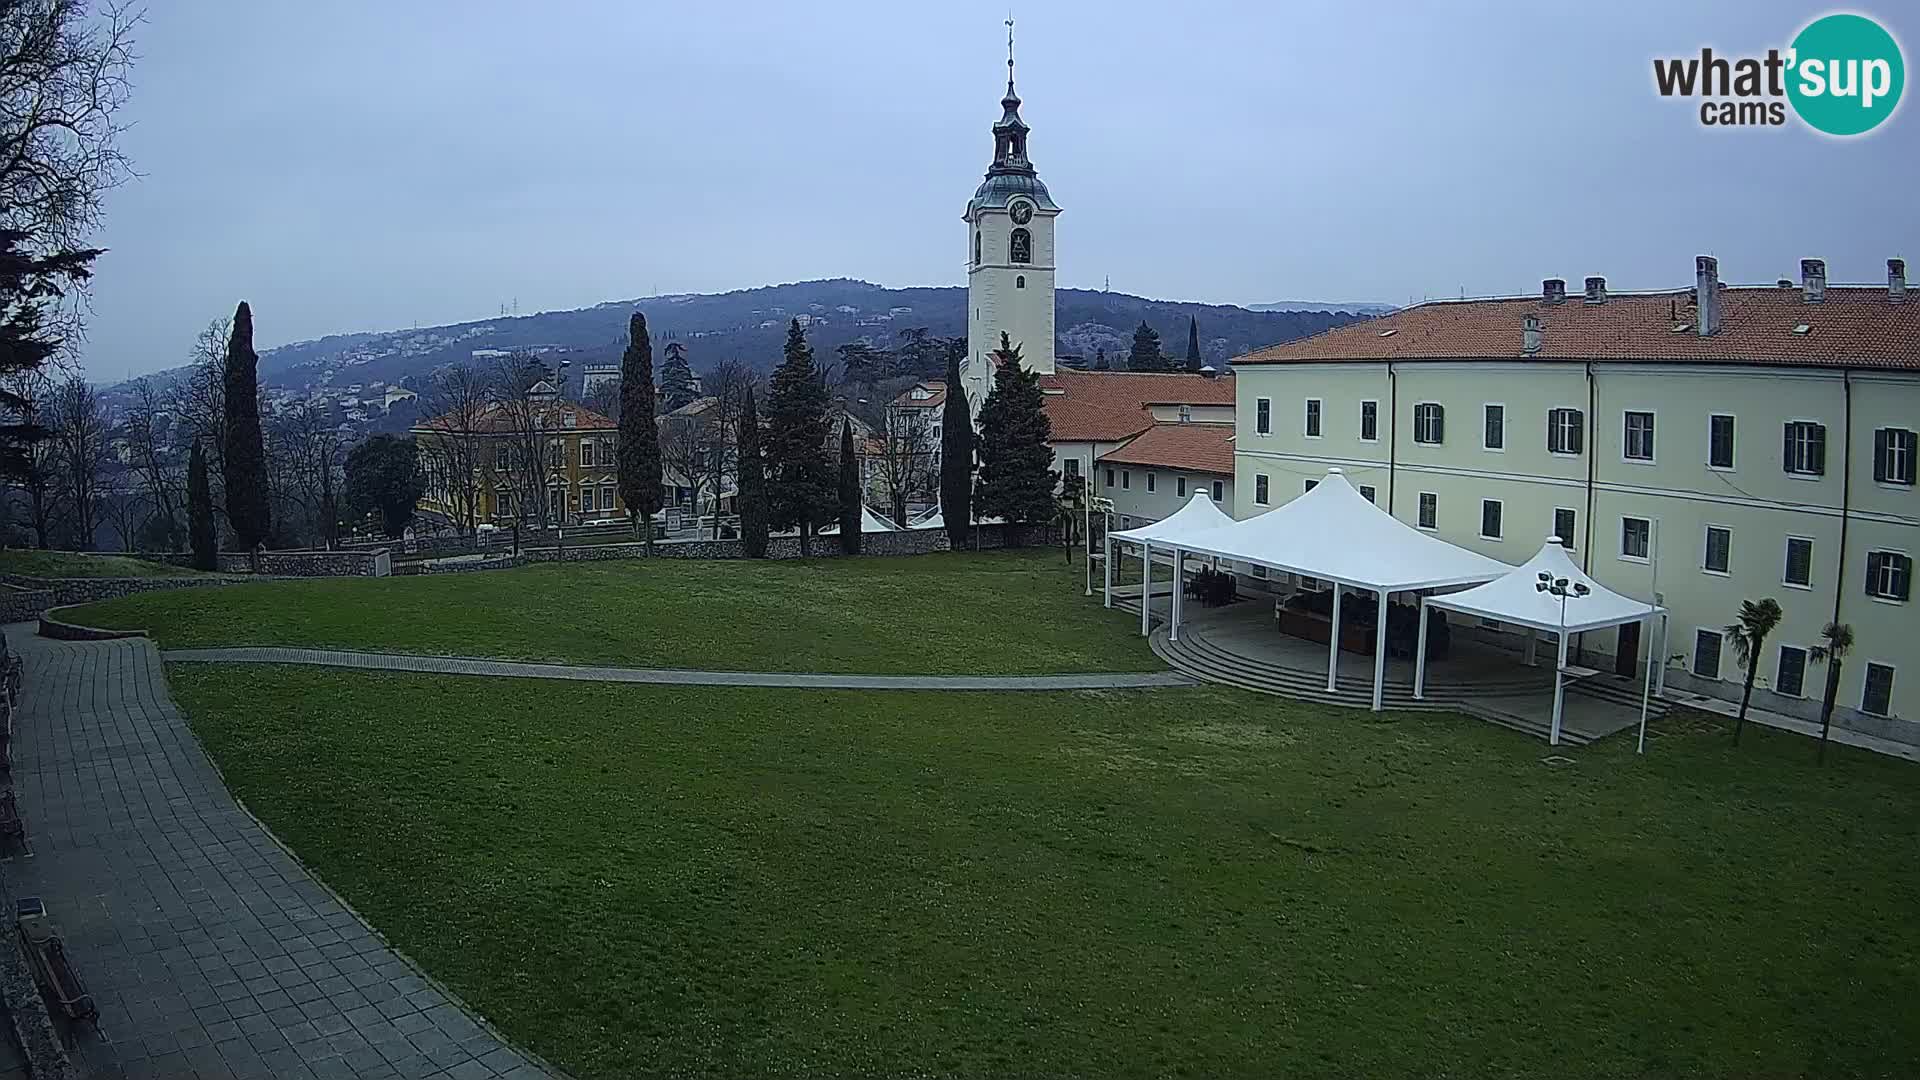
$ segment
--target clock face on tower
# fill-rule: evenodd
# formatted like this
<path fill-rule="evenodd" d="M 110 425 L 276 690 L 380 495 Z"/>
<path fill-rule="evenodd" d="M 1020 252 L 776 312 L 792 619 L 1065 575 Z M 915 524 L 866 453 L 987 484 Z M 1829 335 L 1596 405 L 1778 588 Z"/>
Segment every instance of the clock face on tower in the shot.
<path fill-rule="evenodd" d="M 1033 205 L 1025 201 L 1015 201 L 1010 206 L 1010 213 L 1014 224 L 1025 225 L 1031 220 L 1034 210 Z"/>

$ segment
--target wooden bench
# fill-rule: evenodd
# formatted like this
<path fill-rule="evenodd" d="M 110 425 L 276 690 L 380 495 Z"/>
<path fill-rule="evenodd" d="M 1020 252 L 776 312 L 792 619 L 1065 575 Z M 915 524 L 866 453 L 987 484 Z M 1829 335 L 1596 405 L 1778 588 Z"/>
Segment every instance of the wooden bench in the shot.
<path fill-rule="evenodd" d="M 12 788 L 0 792 L 0 837 L 7 837 L 24 844 L 25 834 L 25 824 L 19 812 L 16 796 Z"/>
<path fill-rule="evenodd" d="M 22 897 L 18 903 L 17 912 L 18 933 L 33 968 L 36 979 L 49 1001 L 72 1021 L 98 1022 L 98 1008 L 69 958 L 63 937 L 45 914 L 44 908 L 37 899 Z"/>

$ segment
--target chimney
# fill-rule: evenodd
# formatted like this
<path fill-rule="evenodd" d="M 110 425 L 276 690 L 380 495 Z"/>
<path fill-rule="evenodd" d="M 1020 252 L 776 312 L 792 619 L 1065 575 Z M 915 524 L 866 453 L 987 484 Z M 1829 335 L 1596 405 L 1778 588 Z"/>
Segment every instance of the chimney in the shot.
<path fill-rule="evenodd" d="M 1779 278 L 1776 283 L 1777 287 L 1784 290 L 1794 288 L 1794 282 L 1788 278 Z"/>
<path fill-rule="evenodd" d="M 1606 281 L 1603 276 L 1590 276 L 1585 279 L 1585 293 L 1584 302 L 1588 304 L 1603 304 L 1607 302 Z"/>
<path fill-rule="evenodd" d="M 1803 300 L 1807 303 L 1822 303 L 1826 289 L 1826 269 L 1823 259 L 1801 259 L 1801 269 Z"/>
<path fill-rule="evenodd" d="M 1696 256 L 1696 277 L 1695 300 L 1697 334 L 1702 337 L 1711 336 L 1719 331 L 1721 311 L 1716 257 L 1707 255 Z"/>
<path fill-rule="evenodd" d="M 1539 316 L 1534 313 L 1528 313 L 1523 316 L 1523 326 L 1522 349 L 1524 355 L 1534 355 L 1540 350 L 1542 342 L 1542 324 Z"/>
<path fill-rule="evenodd" d="M 1557 304 L 1564 303 L 1566 296 L 1566 283 L 1564 279 L 1556 278 L 1543 279 L 1542 288 L 1543 301 L 1547 304 Z"/>
<path fill-rule="evenodd" d="M 1903 259 L 1897 258 L 1887 259 L 1889 298 L 1891 302 L 1898 303 L 1903 301 L 1906 293 L 1905 263 Z"/>
<path fill-rule="evenodd" d="M 1210 379 L 1216 378 L 1218 373 L 1216 369 L 1210 365 L 1203 365 L 1198 372 L 1203 378 Z"/>

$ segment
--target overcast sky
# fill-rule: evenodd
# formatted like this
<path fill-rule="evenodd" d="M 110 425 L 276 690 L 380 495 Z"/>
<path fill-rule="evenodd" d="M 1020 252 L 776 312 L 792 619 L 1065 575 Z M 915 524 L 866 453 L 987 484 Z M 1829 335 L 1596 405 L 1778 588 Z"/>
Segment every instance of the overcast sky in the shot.
<path fill-rule="evenodd" d="M 1004 76 L 1005 13 L 987 4 L 412 0 L 166 0 L 150 5 L 127 146 L 143 176 L 110 196 L 86 364 L 99 380 L 181 364 L 199 326 L 250 299 L 262 347 L 334 333 L 488 318 L 516 299 L 522 314 L 669 291 L 715 291 L 838 275 L 895 285 L 963 284 L 968 238 L 958 217 L 988 161 Z M 1780 47 L 1825 6 L 1785 3 L 1243 4 L 1046 1 L 1018 8 L 1018 79 L 1035 163 L 1064 212 L 1058 227 L 1059 284 L 1197 301 L 1375 300 L 1532 291 L 1543 276 L 1606 275 L 1615 289 L 1690 284 L 1694 253 L 1715 253 L 1734 282 L 1794 276 L 1800 256 L 1823 256 L 1834 280 L 1882 280 L 1888 255 L 1919 258 L 1920 117 L 1911 101 L 1873 136 L 1829 141 L 1800 127 L 1717 131 L 1701 128 L 1695 107 L 1653 94 L 1651 57 Z M 1864 6 L 1901 38 L 1913 65 L 1920 17 L 1903 4 Z"/>

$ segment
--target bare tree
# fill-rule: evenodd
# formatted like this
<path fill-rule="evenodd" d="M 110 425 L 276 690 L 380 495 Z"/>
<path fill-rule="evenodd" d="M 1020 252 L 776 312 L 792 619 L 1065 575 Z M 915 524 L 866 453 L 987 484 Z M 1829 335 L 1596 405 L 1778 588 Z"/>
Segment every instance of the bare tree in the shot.
<path fill-rule="evenodd" d="M 455 525 L 464 535 L 473 536 L 479 522 L 483 478 L 491 473 L 490 442 L 483 428 L 493 408 L 492 390 L 485 375 L 464 363 L 451 365 L 436 372 L 423 400 L 422 415 L 429 418 L 422 424 L 432 432 L 418 440 L 422 464 L 442 502 L 451 507 Z"/>
<path fill-rule="evenodd" d="M 326 414 L 301 403 L 273 414 L 266 425 L 265 438 L 270 493 L 276 525 L 290 539 L 332 546 L 338 520 L 338 493 L 342 485 L 345 445 L 340 433 L 328 424 Z"/>
<path fill-rule="evenodd" d="M 907 527 L 907 503 L 928 498 L 937 486 L 938 443 L 928 408 L 887 408 L 882 410 L 871 440 L 874 451 L 874 478 L 886 499 L 889 510 L 897 525 Z"/>
<path fill-rule="evenodd" d="M 134 405 L 127 415 L 122 417 L 121 436 L 126 440 L 132 468 L 138 479 L 139 491 L 153 516 L 165 523 L 167 533 L 172 534 L 182 521 L 185 499 L 185 477 L 184 458 L 170 437 L 171 402 L 151 378 L 141 378 L 133 384 Z"/>
<path fill-rule="evenodd" d="M 765 390 L 763 378 L 738 358 L 730 358 L 717 363 L 703 379 L 703 387 L 715 401 L 714 410 L 716 430 L 713 442 L 715 452 L 709 463 L 708 482 L 714 496 L 713 537 L 719 538 L 721 523 L 719 509 L 729 478 L 735 476 L 738 459 L 739 432 L 738 426 L 744 404 L 749 392 L 763 399 Z"/>
<path fill-rule="evenodd" d="M 224 475 L 225 414 L 224 397 L 226 345 L 231 332 L 231 318 L 212 320 L 198 335 L 189 356 L 190 373 L 176 386 L 172 407 L 180 428 L 178 442 L 185 446 L 199 440 L 207 457 L 210 476 L 215 479 L 214 502 L 217 515 L 223 505 L 218 479 Z"/>
<path fill-rule="evenodd" d="M 495 363 L 491 380 L 501 430 L 505 433 L 504 470 L 514 494 L 515 516 L 524 520 L 530 518 L 544 531 L 552 524 L 547 492 L 549 484 L 562 467 L 563 444 L 557 439 L 557 425 L 551 423 L 556 403 L 550 396 L 537 391 L 539 364 L 531 355 L 516 353 Z"/>
<path fill-rule="evenodd" d="M 58 448 L 48 429 L 55 387 L 45 370 L 36 368 L 21 373 L 7 380 L 5 398 L 9 407 L 11 426 L 21 431 L 38 433 L 23 441 L 18 465 L 10 476 L 20 495 L 8 503 L 24 515 L 23 525 L 37 548 L 52 547 L 57 523 L 61 520 L 62 488 L 58 481 Z"/>
<path fill-rule="evenodd" d="M 699 515 L 703 492 L 713 491 L 717 510 L 719 477 L 715 475 L 714 463 L 725 436 L 724 426 L 715 414 L 717 410 L 711 400 L 696 402 L 688 409 L 660 418 L 658 426 L 661 458 L 669 483 L 686 486 L 690 490 L 693 513 Z"/>
<path fill-rule="evenodd" d="M 592 389 L 583 396 L 581 402 L 587 408 L 617 422 L 619 418 L 620 387 L 617 380 L 603 379 L 595 383 Z"/>
<path fill-rule="evenodd" d="M 103 475 L 110 460 L 109 444 L 112 424 L 108 409 L 93 386 L 77 374 L 60 385 L 53 394 L 47 417 L 56 451 L 57 478 L 68 512 L 76 549 L 91 550 L 102 518 Z"/>
<path fill-rule="evenodd" d="M 138 485 L 137 473 L 122 472 L 104 484 L 99 500 L 103 519 L 120 536 L 121 550 L 130 554 L 137 549 L 137 539 L 148 514 L 149 501 Z"/>

